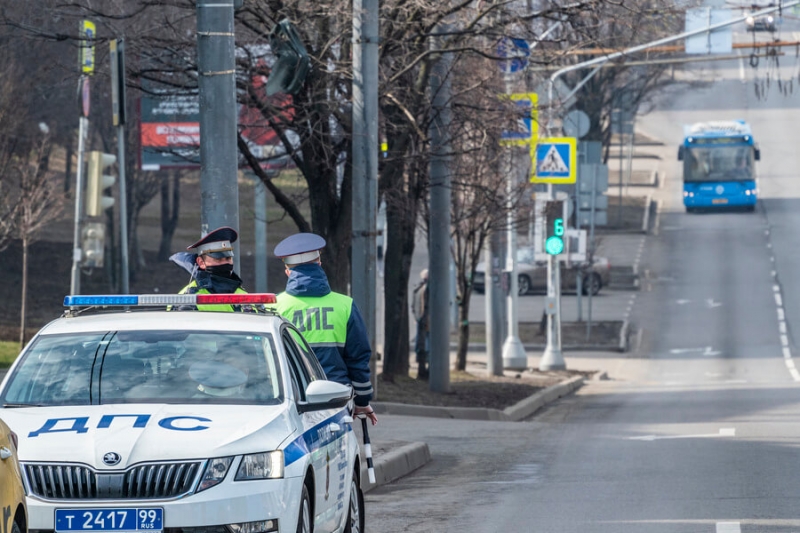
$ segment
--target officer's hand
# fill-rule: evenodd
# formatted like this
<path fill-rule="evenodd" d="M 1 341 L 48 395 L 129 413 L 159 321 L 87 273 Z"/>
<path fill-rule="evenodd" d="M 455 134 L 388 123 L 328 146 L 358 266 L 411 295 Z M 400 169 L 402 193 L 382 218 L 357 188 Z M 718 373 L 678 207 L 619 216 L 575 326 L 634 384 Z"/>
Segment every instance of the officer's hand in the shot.
<path fill-rule="evenodd" d="M 360 415 L 364 415 L 370 420 L 372 425 L 376 425 L 378 420 L 376 415 L 372 407 L 368 405 L 369 406 L 355 406 L 354 414 L 357 416 Z"/>

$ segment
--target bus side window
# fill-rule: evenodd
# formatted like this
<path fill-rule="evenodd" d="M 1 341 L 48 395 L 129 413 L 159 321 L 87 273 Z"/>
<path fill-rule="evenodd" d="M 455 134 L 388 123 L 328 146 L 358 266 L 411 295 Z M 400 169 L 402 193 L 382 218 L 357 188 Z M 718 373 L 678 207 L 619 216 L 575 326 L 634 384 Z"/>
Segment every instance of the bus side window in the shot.
<path fill-rule="evenodd" d="M 678 152 L 678 158 L 677 156 L 678 161 L 683 161 L 684 157 L 684 147 L 682 146 L 680 146 Z"/>

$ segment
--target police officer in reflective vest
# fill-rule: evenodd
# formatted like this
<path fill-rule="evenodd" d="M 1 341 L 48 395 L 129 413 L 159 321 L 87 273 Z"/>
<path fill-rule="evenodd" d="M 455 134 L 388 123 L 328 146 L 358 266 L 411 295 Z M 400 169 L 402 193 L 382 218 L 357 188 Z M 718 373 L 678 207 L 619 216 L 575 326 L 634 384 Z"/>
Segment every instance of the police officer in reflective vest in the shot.
<path fill-rule="evenodd" d="M 354 390 L 355 415 L 365 414 L 374 426 L 377 422 L 377 417 L 369 404 L 373 393 L 370 378 L 371 347 L 363 319 L 352 298 L 332 291 L 325 273 L 321 266 L 320 251 L 327 244 L 322 237 L 311 233 L 299 233 L 286 238 L 274 248 L 275 255 L 283 260 L 288 278 L 286 291 L 277 295 L 277 311 L 298 328 L 314 351 L 328 378 L 333 381 L 352 386 Z"/>
<path fill-rule="evenodd" d="M 232 227 L 221 227 L 211 232 L 193 244 L 187 247 L 187 252 L 180 252 L 171 256 L 170 260 L 188 271 L 192 278 L 190 283 L 181 290 L 178 294 L 218 294 L 247 293 L 242 287 L 242 280 L 233 270 L 233 258 L 234 254 L 232 245 L 238 238 L 237 232 Z M 255 308 L 250 305 L 213 304 L 196 306 L 198 310 L 205 311 L 238 311 L 255 312 Z M 195 306 L 179 306 L 183 310 Z"/>

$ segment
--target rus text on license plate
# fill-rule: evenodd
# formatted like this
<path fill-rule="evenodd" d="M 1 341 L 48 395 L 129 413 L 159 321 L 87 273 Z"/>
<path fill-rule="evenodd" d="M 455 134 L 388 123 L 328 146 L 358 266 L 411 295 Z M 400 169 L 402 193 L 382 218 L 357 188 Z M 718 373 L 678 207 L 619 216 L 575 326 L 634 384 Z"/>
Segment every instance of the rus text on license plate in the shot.
<path fill-rule="evenodd" d="M 728 203 L 728 199 L 722 198 L 718 198 L 716 199 L 712 199 L 712 203 L 715 204 L 726 204 Z"/>
<path fill-rule="evenodd" d="M 55 509 L 55 532 L 93 531 L 98 532 L 144 532 L 159 532 L 163 530 L 163 508 L 100 508 L 96 509 Z"/>

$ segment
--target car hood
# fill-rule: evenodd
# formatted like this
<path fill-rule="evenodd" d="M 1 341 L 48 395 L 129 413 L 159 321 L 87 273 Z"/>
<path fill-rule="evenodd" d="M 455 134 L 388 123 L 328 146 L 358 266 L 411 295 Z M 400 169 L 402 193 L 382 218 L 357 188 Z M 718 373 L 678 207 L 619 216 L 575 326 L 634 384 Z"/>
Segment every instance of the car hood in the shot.
<path fill-rule="evenodd" d="M 138 462 L 184 459 L 199 459 L 273 450 L 297 430 L 287 411 L 287 405 L 264 406 L 131 404 L 115 405 L 26 408 L 8 408 L 0 411 L 2 418 L 20 437 L 19 460 L 25 462 L 71 462 L 87 464 L 99 470 L 120 470 Z M 112 466 L 104 463 L 104 455 L 114 453 L 122 459 Z"/>

